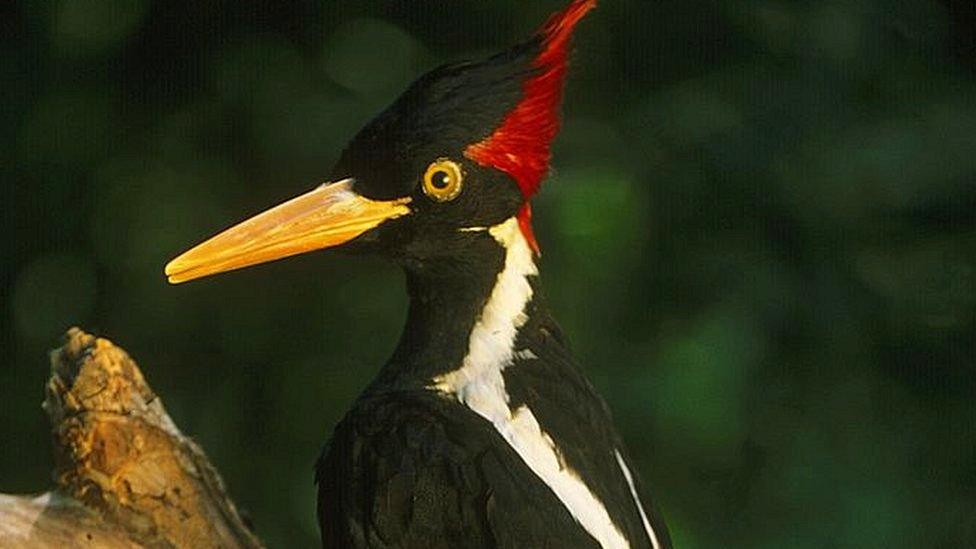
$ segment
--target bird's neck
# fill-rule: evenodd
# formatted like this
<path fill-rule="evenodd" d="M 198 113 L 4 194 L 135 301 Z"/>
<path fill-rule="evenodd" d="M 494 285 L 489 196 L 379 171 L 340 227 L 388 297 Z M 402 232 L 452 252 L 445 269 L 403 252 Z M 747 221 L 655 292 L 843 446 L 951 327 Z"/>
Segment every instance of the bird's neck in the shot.
<path fill-rule="evenodd" d="M 407 270 L 407 283 L 410 300 L 408 316 L 402 337 L 383 377 L 393 376 L 401 382 L 425 383 L 437 376 L 460 368 L 469 360 L 494 361 L 501 367 L 511 360 L 516 338 L 528 319 L 528 310 L 539 311 L 536 297 L 537 271 L 532 250 L 519 229 L 517 220 L 513 218 L 495 227 L 476 229 L 478 237 L 473 239 L 464 259 L 457 259 Z"/>

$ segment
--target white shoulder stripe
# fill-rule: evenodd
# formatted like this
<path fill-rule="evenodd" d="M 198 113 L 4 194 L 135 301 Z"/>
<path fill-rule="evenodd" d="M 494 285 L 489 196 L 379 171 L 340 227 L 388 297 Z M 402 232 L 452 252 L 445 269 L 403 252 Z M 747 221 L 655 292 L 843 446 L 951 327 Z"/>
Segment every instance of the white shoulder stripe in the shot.
<path fill-rule="evenodd" d="M 524 310 L 534 292 L 527 278 L 537 274 L 531 250 L 520 230 L 517 219 L 513 218 L 488 230 L 506 249 L 505 265 L 481 314 L 470 335 L 468 352 L 460 368 L 433 379 L 432 388 L 452 396 L 490 422 L 496 430 L 538 477 L 549 486 L 577 522 L 605 548 L 621 549 L 629 547 L 629 543 L 613 522 L 605 506 L 583 481 L 577 473 L 566 465 L 554 441 L 541 427 L 532 411 L 524 405 L 513 411 L 509 408 L 509 398 L 502 373 L 512 362 L 515 355 L 514 345 L 518 331 L 527 320 Z"/>
<path fill-rule="evenodd" d="M 623 458 L 619 450 L 615 450 L 615 456 L 618 464 L 628 484 L 631 494 L 638 509 L 644 527 L 652 544 L 653 549 L 660 549 L 660 543 L 649 521 L 639 497 L 633 479 L 632 475 Z"/>

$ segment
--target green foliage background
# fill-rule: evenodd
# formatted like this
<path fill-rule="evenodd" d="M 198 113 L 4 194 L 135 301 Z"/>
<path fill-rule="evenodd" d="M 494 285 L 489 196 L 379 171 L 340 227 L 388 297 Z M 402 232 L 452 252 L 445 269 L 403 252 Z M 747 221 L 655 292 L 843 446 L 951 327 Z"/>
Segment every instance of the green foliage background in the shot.
<path fill-rule="evenodd" d="M 680 547 L 976 547 L 976 363 L 976 50 L 972 1 L 606 0 L 580 30 L 553 174 L 535 205 L 545 286 L 583 364 L 608 400 L 645 480 L 665 511 Z M 67 327 L 77 324 L 113 339 L 135 355 L 178 423 L 204 445 L 263 538 L 274 548 L 317 544 L 312 465 L 332 426 L 393 349 L 406 306 L 401 274 L 379 261 L 322 253 L 179 287 L 167 286 L 161 268 L 170 257 L 223 227 L 320 183 L 347 139 L 418 74 L 442 62 L 483 55 L 528 35 L 562 0 L 303 1 L 270 5 L 231 1 L 63 0 L 19 2 L 0 8 L 0 103 L 2 199 L 0 338 L 0 492 L 31 491 L 48 486 L 51 465 L 47 423 L 39 407 L 48 351 Z"/>

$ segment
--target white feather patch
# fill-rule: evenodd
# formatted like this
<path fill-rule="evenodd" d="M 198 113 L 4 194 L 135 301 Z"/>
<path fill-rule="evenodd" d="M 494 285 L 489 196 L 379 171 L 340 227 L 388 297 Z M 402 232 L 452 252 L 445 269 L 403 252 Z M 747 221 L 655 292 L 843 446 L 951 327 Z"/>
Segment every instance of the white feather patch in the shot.
<path fill-rule="evenodd" d="M 533 472 L 550 487 L 577 522 L 605 548 L 629 548 L 629 543 L 611 519 L 606 508 L 577 474 L 562 461 L 561 453 L 550 436 L 544 432 L 531 410 L 525 405 L 511 411 L 502 371 L 515 359 L 514 345 L 518 331 L 527 320 L 524 310 L 534 292 L 527 278 L 538 274 L 531 250 L 519 228 L 517 219 L 513 218 L 488 230 L 506 250 L 505 265 L 481 314 L 470 335 L 468 352 L 459 369 L 434 378 L 432 388 L 454 397 L 490 422 Z"/>
<path fill-rule="evenodd" d="M 639 497 L 633 479 L 632 474 L 626 464 L 619 450 L 615 450 L 615 456 L 618 464 L 627 482 L 633 499 L 637 507 L 644 527 L 652 544 L 653 549 L 660 549 L 660 543 L 649 521 Z"/>

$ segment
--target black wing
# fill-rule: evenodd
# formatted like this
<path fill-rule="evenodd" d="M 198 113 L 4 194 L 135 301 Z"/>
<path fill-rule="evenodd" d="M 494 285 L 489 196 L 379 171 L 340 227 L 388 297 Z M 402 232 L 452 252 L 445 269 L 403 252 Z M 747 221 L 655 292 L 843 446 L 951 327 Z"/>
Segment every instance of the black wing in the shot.
<path fill-rule="evenodd" d="M 672 546 L 667 528 L 651 499 L 642 494 L 638 472 L 628 459 L 625 445 L 616 430 L 610 409 L 578 366 L 558 325 L 543 311 L 532 311 L 529 322 L 520 333 L 516 347 L 532 353 L 520 357 L 503 373 L 511 407 L 528 406 L 545 431 L 556 443 L 564 460 L 603 503 L 615 523 L 634 549 L 651 548 L 667 549 Z"/>
<path fill-rule="evenodd" d="M 457 403 L 429 393 L 398 392 L 363 398 L 337 427 L 317 466 L 319 517 L 324 547 L 429 548 L 454 548 L 597 547 L 596 541 L 576 522 L 550 489 L 527 468 L 487 421 Z"/>

